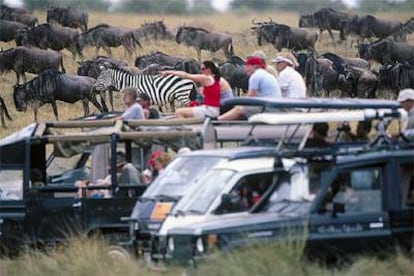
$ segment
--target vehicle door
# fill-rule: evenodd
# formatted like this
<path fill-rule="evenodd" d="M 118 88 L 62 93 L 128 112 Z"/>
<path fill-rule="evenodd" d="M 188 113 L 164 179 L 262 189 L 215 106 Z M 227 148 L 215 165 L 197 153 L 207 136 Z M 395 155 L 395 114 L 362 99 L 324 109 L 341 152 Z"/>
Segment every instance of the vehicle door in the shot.
<path fill-rule="evenodd" d="M 25 231 L 26 205 L 23 196 L 23 171 L 24 173 L 23 165 L 12 165 L 8 166 L 2 165 L 0 168 L 0 253 L 6 253 L 11 249 L 17 249 L 26 239 Z"/>
<path fill-rule="evenodd" d="M 389 164 L 384 161 L 383 163 L 378 163 L 370 165 L 355 164 L 350 167 L 336 167 L 329 176 L 326 183 L 326 189 L 322 189 L 318 197 L 316 204 L 316 210 L 311 212 L 310 218 L 309 237 L 307 248 L 313 255 L 325 257 L 346 253 L 355 253 L 372 251 L 378 249 L 384 249 L 384 245 L 390 245 L 390 226 L 388 213 L 384 210 L 386 205 L 384 188 L 388 180 L 389 176 L 386 169 Z"/>
<path fill-rule="evenodd" d="M 392 170 L 395 174 L 395 177 L 391 183 L 390 187 L 398 190 L 392 194 L 395 194 L 394 201 L 397 205 L 390 209 L 390 216 L 393 239 L 395 241 L 406 250 L 412 250 L 414 243 L 414 162 L 413 155 L 408 155 L 404 157 L 397 158 L 395 164 L 396 168 Z"/>

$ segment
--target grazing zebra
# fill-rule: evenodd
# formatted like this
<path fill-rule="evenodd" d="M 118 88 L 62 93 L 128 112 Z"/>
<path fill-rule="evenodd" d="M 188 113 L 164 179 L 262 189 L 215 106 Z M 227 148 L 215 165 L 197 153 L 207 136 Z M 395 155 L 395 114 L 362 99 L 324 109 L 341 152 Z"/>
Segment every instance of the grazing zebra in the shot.
<path fill-rule="evenodd" d="M 190 80 L 184 79 L 171 75 L 167 76 L 155 75 L 145 75 L 147 74 L 133 75 L 125 70 L 117 68 L 106 68 L 102 66 L 102 70 L 95 83 L 94 90 L 100 94 L 102 107 L 106 108 L 104 93 L 105 91 L 109 90 L 110 100 L 113 111 L 113 97 L 112 90 L 119 91 L 126 87 L 135 87 L 141 92 L 146 93 L 150 98 L 152 105 L 158 105 L 160 108 L 168 103 L 171 105 L 171 110 L 174 110 L 174 102 L 177 101 L 183 106 L 189 104 L 191 100 L 194 100 L 196 95 L 196 86 L 194 82 Z"/>
<path fill-rule="evenodd" d="M 10 120 L 12 120 L 12 119 L 9 114 L 5 103 L 2 97 L 0 95 L 0 116 L 3 128 L 6 128 L 5 119 L 5 117 Z"/>

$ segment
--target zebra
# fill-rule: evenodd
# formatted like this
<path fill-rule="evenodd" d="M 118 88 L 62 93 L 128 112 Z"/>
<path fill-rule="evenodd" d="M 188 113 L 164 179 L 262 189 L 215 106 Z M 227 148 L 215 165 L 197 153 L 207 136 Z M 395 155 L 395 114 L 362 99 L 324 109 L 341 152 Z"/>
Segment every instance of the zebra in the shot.
<path fill-rule="evenodd" d="M 146 93 L 149 97 L 152 105 L 156 105 L 161 107 L 169 103 L 173 112 L 174 110 L 174 102 L 177 101 L 183 106 L 188 105 L 191 101 L 195 99 L 197 86 L 192 80 L 184 79 L 171 75 L 166 76 L 156 75 L 147 75 L 145 74 L 133 75 L 129 72 L 120 68 L 106 68 L 105 66 L 101 66 L 101 72 L 94 85 L 94 92 L 99 92 L 101 99 L 101 104 L 106 111 L 105 97 L 103 93 L 108 90 L 110 98 L 110 103 L 113 111 L 114 111 L 112 90 L 119 91 L 126 87 L 136 87 L 140 93 Z"/>

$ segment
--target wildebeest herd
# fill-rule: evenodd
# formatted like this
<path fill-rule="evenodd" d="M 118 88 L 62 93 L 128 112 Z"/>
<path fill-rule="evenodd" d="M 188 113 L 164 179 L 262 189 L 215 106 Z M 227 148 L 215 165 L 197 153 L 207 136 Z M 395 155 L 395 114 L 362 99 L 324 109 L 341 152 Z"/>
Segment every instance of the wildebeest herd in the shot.
<path fill-rule="evenodd" d="M 13 92 L 13 97 L 17 111 L 25 110 L 28 105 L 33 105 L 37 121 L 37 108 L 46 103 L 51 103 L 56 119 L 58 119 L 56 100 L 72 103 L 82 100 L 85 115 L 89 114 L 89 100 L 100 111 L 108 111 L 105 94 L 109 91 L 112 110 L 114 109 L 112 92 L 129 85 L 137 86 L 143 92 L 148 94 L 153 104 L 162 105 L 178 103 L 184 105 L 195 97 L 194 83 L 169 77 L 159 77 L 159 70 L 174 69 L 199 74 L 202 50 L 213 53 L 222 52 L 226 59 L 218 61 L 222 75 L 234 89 L 247 91 L 248 77 L 244 69 L 244 58 L 236 55 L 242 50 L 234 47 L 235 34 L 213 32 L 198 26 L 180 25 L 175 32 L 167 28 L 163 20 L 143 24 L 136 29 L 102 23 L 92 27 L 88 26 L 88 13 L 71 8 L 51 7 L 46 11 L 46 22 L 40 24 L 35 16 L 24 9 L 0 5 L 0 41 L 7 42 L 15 40 L 16 47 L 0 51 L 0 74 L 14 71 L 17 77 Z M 344 97 L 376 97 L 381 90 L 396 92 L 403 88 L 414 87 L 414 45 L 409 43 L 407 39 L 414 31 L 414 17 L 404 22 L 379 18 L 369 15 L 353 15 L 328 8 L 323 8 L 314 12 L 300 15 L 297 27 L 279 23 L 269 17 L 267 21 L 259 21 L 255 18 L 250 18 L 251 26 L 249 41 L 257 41 L 257 49 L 266 43 L 278 51 L 286 50 L 292 52 L 298 60 L 298 70 L 305 79 L 309 96 L 329 95 L 331 91 L 339 91 Z M 333 52 L 320 53 L 316 46 L 324 30 L 328 32 L 333 44 L 337 46 L 333 31 L 339 32 L 339 43 L 357 43 L 356 57 L 346 57 Z M 143 44 L 144 40 L 162 40 L 171 44 L 181 44 L 196 50 L 196 59 L 164 53 L 159 50 L 145 54 L 136 54 L 145 51 Z M 65 49 L 69 51 L 78 65 L 77 76 L 65 73 L 61 51 Z M 111 48 L 124 47 L 124 58 L 130 60 L 135 55 L 135 65 L 130 67 L 126 61 L 113 59 Z M 0 97 L 0 113 L 3 127 L 5 125 L 4 115 L 10 118 L 5 102 Z M 85 59 L 84 52 L 86 47 L 95 48 L 95 56 L 91 59 Z M 380 70 L 373 70 L 368 61 L 372 60 L 381 64 Z M 39 75 L 30 81 L 26 80 L 25 72 Z M 101 48 L 105 51 L 107 57 L 98 55 Z M 20 84 L 20 76 L 24 83 Z"/>

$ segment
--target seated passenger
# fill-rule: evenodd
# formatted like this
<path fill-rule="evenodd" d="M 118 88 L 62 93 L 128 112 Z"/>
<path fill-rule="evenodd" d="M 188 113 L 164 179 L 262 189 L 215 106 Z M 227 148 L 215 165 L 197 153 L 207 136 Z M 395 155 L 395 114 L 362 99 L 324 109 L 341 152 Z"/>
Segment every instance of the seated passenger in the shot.
<path fill-rule="evenodd" d="M 322 123 L 315 123 L 313 126 L 310 138 L 306 140 L 305 148 L 314 148 L 319 147 L 317 148 L 330 147 L 332 143 L 327 142 L 326 139 L 328 133 L 329 127 L 330 126 L 326 123 L 320 122 Z"/>
<path fill-rule="evenodd" d="M 372 126 L 372 122 L 371 120 L 368 120 L 364 121 L 359 121 L 357 125 L 356 133 L 352 133 L 351 130 L 350 126 L 347 124 L 343 124 L 339 130 L 343 130 L 343 134 L 341 138 L 342 141 L 351 142 L 367 142 L 370 140 L 368 136 L 371 130 Z"/>

